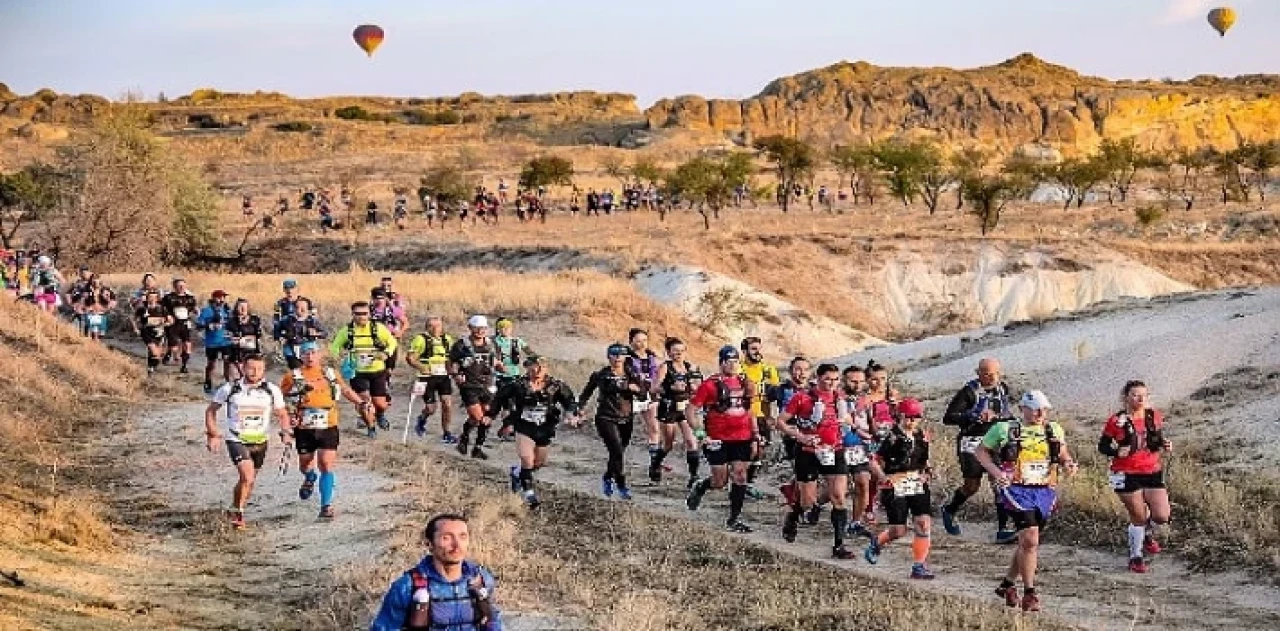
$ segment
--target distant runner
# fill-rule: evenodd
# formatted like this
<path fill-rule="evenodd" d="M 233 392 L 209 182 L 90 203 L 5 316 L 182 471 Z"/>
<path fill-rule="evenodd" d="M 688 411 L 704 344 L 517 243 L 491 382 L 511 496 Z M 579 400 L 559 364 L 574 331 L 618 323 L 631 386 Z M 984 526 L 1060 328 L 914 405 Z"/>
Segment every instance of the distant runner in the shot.
<path fill-rule="evenodd" d="M 415 430 L 420 437 L 425 435 L 427 422 L 439 405 L 442 431 L 441 441 L 445 444 L 456 444 L 457 438 L 451 433 L 453 406 L 453 380 L 449 375 L 449 353 L 456 342 L 453 336 L 444 332 L 443 320 L 438 315 L 427 318 L 426 331 L 414 337 L 406 354 L 406 361 L 419 372 L 418 380 L 425 382 L 425 392 L 422 396 L 424 407 L 417 420 Z"/>
<path fill-rule="evenodd" d="M 330 351 L 336 359 L 342 362 L 344 378 L 348 378 L 351 388 L 360 395 L 361 401 L 358 407 L 369 438 L 375 437 L 378 428 L 386 430 L 391 426 L 385 415 L 389 405 L 388 395 L 386 358 L 395 352 L 398 341 L 385 326 L 371 320 L 370 303 L 359 301 L 351 304 L 352 320 L 344 327 L 340 328 L 331 343 Z"/>
<path fill-rule="evenodd" d="M 168 349 L 167 357 L 179 356 L 181 361 L 179 373 L 188 373 L 188 365 L 192 349 L 191 333 L 198 306 L 197 298 L 188 289 L 185 280 L 178 278 L 172 281 L 173 291 L 162 297 L 162 303 L 167 311 L 170 320 L 166 330 Z"/>
<path fill-rule="evenodd" d="M 455 342 L 449 353 L 449 370 L 459 387 L 459 394 L 467 415 L 461 436 L 456 447 L 458 453 L 466 455 L 470 446 L 470 457 L 478 459 L 488 459 L 482 448 L 486 440 L 491 422 L 487 409 L 497 389 L 495 379 L 496 372 L 503 368 L 496 347 L 489 335 L 488 317 L 474 314 L 468 321 L 469 335 Z M 476 434 L 474 446 L 470 441 L 473 430 Z"/>
<path fill-rule="evenodd" d="M 654 483 L 661 482 L 665 457 L 672 451 L 677 432 L 681 435 L 688 471 L 688 488 L 696 482 L 701 461 L 698 441 L 686 416 L 687 403 L 704 379 L 699 367 L 685 360 L 686 345 L 679 338 L 668 338 L 665 343 L 668 360 L 660 365 L 655 385 L 658 396 L 658 419 L 661 426 L 660 450 L 651 456 L 649 479 Z"/>
<path fill-rule="evenodd" d="M 591 375 L 578 400 L 578 408 L 584 409 L 592 396 L 598 390 L 600 394 L 595 413 L 595 427 L 608 452 L 606 468 L 601 481 L 602 495 L 612 497 L 616 490 L 620 498 L 626 500 L 632 499 L 631 491 L 626 481 L 625 456 L 626 449 L 630 442 L 634 428 L 633 399 L 644 390 L 640 379 L 625 367 L 631 353 L 631 348 L 621 343 L 614 343 L 607 348 L 608 365 Z"/>

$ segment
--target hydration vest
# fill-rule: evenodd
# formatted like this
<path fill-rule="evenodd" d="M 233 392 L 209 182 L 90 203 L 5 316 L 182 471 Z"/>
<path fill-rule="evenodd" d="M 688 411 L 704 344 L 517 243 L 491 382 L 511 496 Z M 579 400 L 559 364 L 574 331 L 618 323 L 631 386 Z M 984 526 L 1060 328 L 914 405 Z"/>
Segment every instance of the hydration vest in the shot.
<path fill-rule="evenodd" d="M 374 346 L 377 351 L 382 352 L 386 351 L 387 346 L 378 334 L 378 327 L 383 325 L 376 321 L 371 320 L 369 325 L 370 329 L 369 335 L 360 337 L 370 337 Z M 347 334 L 344 349 L 349 352 L 355 349 L 355 345 L 354 340 L 356 336 L 354 328 L 354 323 L 347 323 Z"/>
<path fill-rule="evenodd" d="M 975 404 L 968 410 L 968 414 L 975 419 L 980 418 L 983 411 L 991 409 L 997 419 L 1006 418 L 1010 413 L 1010 403 L 1008 399 L 1008 394 L 1003 384 L 998 383 L 995 387 L 996 391 L 994 395 L 982 387 L 979 380 L 973 379 L 966 383 L 966 387 L 972 391 L 975 397 Z"/>
<path fill-rule="evenodd" d="M 1158 452 L 1164 448 L 1165 440 L 1162 429 L 1155 427 L 1155 410 L 1149 408 L 1145 410 L 1144 418 L 1146 441 L 1146 449 L 1153 452 Z M 1135 451 L 1140 448 L 1137 442 L 1137 433 L 1134 428 L 1132 420 L 1125 410 L 1116 415 L 1120 426 L 1125 432 L 1124 444 L 1130 447 L 1131 451 Z"/>
<path fill-rule="evenodd" d="M 742 397 L 734 397 L 733 393 L 724 381 L 724 376 L 719 374 L 709 378 L 715 384 L 717 396 L 713 409 L 717 412 L 723 414 L 732 408 L 739 407 L 748 410 L 755 393 L 755 384 L 744 375 L 737 375 L 742 387 Z M 734 398 L 739 398 L 737 407 L 734 403 Z"/>
<path fill-rule="evenodd" d="M 462 624 L 482 628 L 492 616 L 493 610 L 487 595 L 480 592 L 485 588 L 478 570 L 474 568 L 464 576 L 466 583 L 466 595 L 460 595 L 453 584 L 432 580 L 416 567 L 408 572 L 412 586 L 412 598 L 404 629 L 411 631 L 428 631 L 438 629 L 451 629 Z"/>

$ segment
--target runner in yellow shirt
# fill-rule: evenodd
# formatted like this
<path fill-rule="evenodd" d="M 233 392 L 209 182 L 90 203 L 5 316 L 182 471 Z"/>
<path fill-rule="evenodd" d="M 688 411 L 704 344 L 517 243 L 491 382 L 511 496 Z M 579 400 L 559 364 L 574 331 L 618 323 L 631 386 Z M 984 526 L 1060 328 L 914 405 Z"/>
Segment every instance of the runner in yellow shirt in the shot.
<path fill-rule="evenodd" d="M 385 415 L 389 405 L 387 358 L 394 354 L 397 347 L 397 339 L 385 325 L 371 321 L 371 308 L 367 301 L 354 302 L 351 307 L 352 321 L 337 331 L 330 347 L 331 354 L 341 362 L 343 377 L 349 381 L 351 388 L 362 398 L 359 407 L 361 416 L 370 438 L 376 437 L 377 427 L 386 430 L 391 426 Z"/>
<path fill-rule="evenodd" d="M 742 339 L 740 347 L 743 354 L 742 371 L 746 378 L 758 385 L 751 409 L 758 427 L 760 442 L 753 448 L 753 458 L 748 470 L 748 483 L 752 485 L 772 443 L 772 408 L 770 395 L 781 382 L 777 368 L 763 359 L 761 338 L 752 336 Z M 761 495 L 753 486 L 749 486 L 749 495 L 758 500 Z"/>

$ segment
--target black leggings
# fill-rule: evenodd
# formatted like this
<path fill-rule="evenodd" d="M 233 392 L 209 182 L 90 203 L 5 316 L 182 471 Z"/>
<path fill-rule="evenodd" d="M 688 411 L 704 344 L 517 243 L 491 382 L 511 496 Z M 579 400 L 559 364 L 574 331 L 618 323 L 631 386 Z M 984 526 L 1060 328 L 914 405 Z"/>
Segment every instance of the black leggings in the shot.
<path fill-rule="evenodd" d="M 622 422 L 613 419 L 597 417 L 595 423 L 598 432 L 608 451 L 608 462 L 604 477 L 611 479 L 620 486 L 625 486 L 624 453 L 626 446 L 630 443 L 634 424 L 629 420 Z"/>

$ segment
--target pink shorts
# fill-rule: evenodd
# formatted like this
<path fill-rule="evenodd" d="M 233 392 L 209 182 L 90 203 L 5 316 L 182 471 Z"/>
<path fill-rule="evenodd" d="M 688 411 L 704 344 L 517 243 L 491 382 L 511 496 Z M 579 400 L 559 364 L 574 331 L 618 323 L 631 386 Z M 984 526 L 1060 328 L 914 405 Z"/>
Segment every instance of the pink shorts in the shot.
<path fill-rule="evenodd" d="M 55 293 L 40 293 L 35 296 L 36 303 L 40 305 L 46 305 L 56 306 L 58 299 L 58 295 Z"/>

